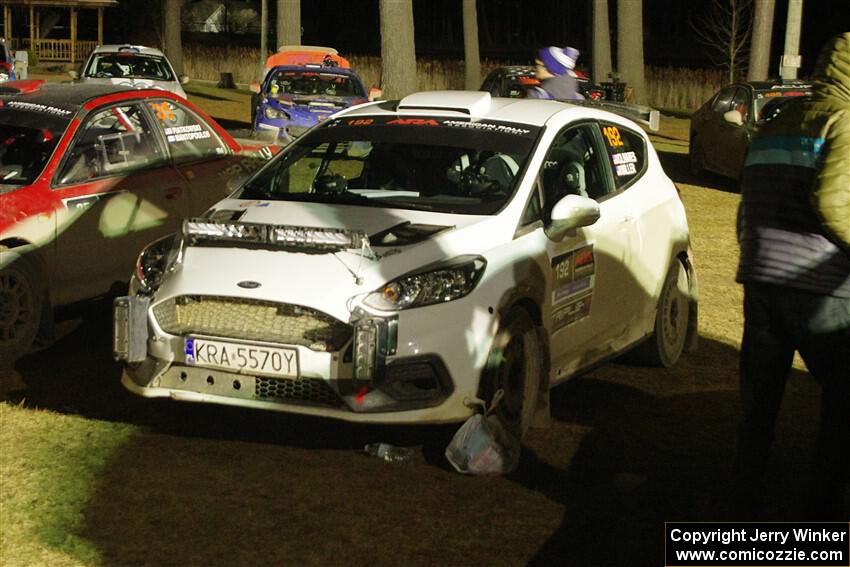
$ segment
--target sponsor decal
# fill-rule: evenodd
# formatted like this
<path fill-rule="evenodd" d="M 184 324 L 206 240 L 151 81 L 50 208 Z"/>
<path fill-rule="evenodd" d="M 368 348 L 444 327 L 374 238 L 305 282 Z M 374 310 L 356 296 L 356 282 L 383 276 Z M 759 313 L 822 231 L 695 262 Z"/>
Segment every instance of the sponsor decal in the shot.
<path fill-rule="evenodd" d="M 555 256 L 551 261 L 553 276 L 552 301 L 553 309 L 552 318 L 553 332 L 580 320 L 589 315 L 595 280 L 595 261 L 592 244 Z"/>
<path fill-rule="evenodd" d="M 210 138 L 210 132 L 204 129 L 198 124 L 184 126 L 164 128 L 164 132 L 169 143 L 174 143 L 194 140 Z"/>
<path fill-rule="evenodd" d="M 552 323 L 553 333 L 580 320 L 588 316 L 590 312 L 592 297 L 592 292 L 577 298 L 576 298 L 553 311 L 552 318 Z"/>
<path fill-rule="evenodd" d="M 40 112 L 58 116 L 65 116 L 73 113 L 72 111 L 56 107 L 41 104 L 18 101 L 10 101 L 6 103 L 8 107 L 35 112 Z"/>
<path fill-rule="evenodd" d="M 443 126 L 456 127 L 470 129 L 481 130 L 490 132 L 503 133 L 517 135 L 522 135 L 529 134 L 531 130 L 506 125 L 481 122 L 474 122 L 451 120 L 443 122 Z"/>
<path fill-rule="evenodd" d="M 387 125 L 418 126 L 439 126 L 440 124 L 437 120 L 433 119 L 415 118 L 400 118 L 387 121 Z"/>

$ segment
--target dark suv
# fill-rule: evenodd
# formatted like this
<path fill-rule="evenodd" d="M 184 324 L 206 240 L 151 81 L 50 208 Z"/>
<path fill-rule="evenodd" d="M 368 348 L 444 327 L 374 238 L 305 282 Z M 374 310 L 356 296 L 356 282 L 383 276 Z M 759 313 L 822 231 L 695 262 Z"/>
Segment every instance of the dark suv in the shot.
<path fill-rule="evenodd" d="M 811 85 L 798 81 L 737 82 L 723 87 L 693 114 L 691 119 L 689 152 L 691 168 L 694 175 L 709 171 L 735 179 L 740 176 L 752 137 L 761 125 L 777 115 L 787 103 L 798 97 L 811 95 Z"/>

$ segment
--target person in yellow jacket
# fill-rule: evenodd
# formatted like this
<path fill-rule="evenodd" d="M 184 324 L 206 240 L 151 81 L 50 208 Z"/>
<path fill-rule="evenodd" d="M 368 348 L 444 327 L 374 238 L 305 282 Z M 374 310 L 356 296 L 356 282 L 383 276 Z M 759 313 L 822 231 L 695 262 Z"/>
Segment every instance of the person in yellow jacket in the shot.
<path fill-rule="evenodd" d="M 795 351 L 800 353 L 810 372 L 822 387 L 821 423 L 815 454 L 814 474 L 804 516 L 818 520 L 850 518 L 850 345 L 850 32 L 834 37 L 821 52 L 815 70 L 812 97 L 791 102 L 777 117 L 766 123 L 752 143 L 742 176 L 739 227 L 740 257 L 736 280 L 744 285 L 744 329 L 740 357 L 740 391 L 743 410 L 733 479 L 732 520 L 759 519 L 763 512 L 764 484 L 775 425 Z"/>

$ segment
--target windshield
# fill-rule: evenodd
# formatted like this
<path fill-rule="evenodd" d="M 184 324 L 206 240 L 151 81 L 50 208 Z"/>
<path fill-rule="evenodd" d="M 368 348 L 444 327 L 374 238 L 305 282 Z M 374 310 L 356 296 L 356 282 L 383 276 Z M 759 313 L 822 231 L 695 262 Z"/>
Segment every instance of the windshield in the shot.
<path fill-rule="evenodd" d="M 758 95 L 755 101 L 756 107 L 756 115 L 758 121 L 765 121 L 775 117 L 788 102 L 801 97 L 810 96 L 810 92 L 806 90 L 801 90 L 797 91 L 773 92 Z"/>
<path fill-rule="evenodd" d="M 438 212 L 468 214 L 495 214 L 512 196 L 540 129 L 532 126 L 440 118 L 363 117 L 335 119 L 293 143 L 290 148 L 252 178 L 237 195 L 244 199 L 269 199 L 426 210 Z"/>
<path fill-rule="evenodd" d="M 170 81 L 174 80 L 170 69 L 163 57 L 144 55 L 133 52 L 120 53 L 105 53 L 93 55 L 88 64 L 84 76 L 98 78 L 138 78 L 163 81 Z"/>
<path fill-rule="evenodd" d="M 362 86 L 350 76 L 344 74 L 310 71 L 278 70 L 272 76 L 267 86 L 269 94 L 276 95 L 316 95 L 354 97 L 365 97 Z"/>
<path fill-rule="evenodd" d="M 16 187 L 33 183 L 44 169 L 56 145 L 65 129 L 68 122 L 4 108 L 0 113 L 0 191 L 8 189 L 12 186 Z"/>

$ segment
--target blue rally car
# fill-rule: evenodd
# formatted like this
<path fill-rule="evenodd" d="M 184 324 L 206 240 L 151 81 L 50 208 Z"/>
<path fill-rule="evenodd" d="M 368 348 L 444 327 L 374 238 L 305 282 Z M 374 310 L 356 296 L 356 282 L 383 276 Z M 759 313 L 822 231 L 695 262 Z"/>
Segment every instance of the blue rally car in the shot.
<path fill-rule="evenodd" d="M 358 75 L 351 69 L 348 61 L 331 48 L 308 46 L 284 46 L 266 60 L 266 71 L 262 83 L 253 84 L 255 94 L 252 99 L 253 130 L 258 133 L 271 132 L 277 141 L 284 144 L 297 137 L 319 122 L 323 121 L 339 110 L 368 101 L 370 97 Z"/>

